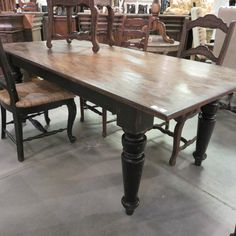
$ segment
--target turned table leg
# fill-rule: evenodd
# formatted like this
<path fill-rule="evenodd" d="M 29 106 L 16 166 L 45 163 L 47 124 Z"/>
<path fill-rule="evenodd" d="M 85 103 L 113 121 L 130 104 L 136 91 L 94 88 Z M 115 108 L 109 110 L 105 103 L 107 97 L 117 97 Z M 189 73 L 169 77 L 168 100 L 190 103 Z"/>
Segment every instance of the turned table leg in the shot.
<path fill-rule="evenodd" d="M 144 161 L 144 150 L 146 143 L 146 137 L 143 133 L 135 135 L 127 134 L 129 133 L 124 133 L 122 137 L 123 152 L 121 156 L 122 160 L 123 179 L 124 185 L 124 195 L 121 200 L 124 207 L 128 215 L 132 215 L 135 209 L 139 204 L 138 192 L 141 178 Z"/>
<path fill-rule="evenodd" d="M 200 166 L 202 161 L 206 159 L 207 155 L 206 152 L 211 136 L 213 132 L 216 120 L 216 114 L 218 107 L 218 102 L 216 101 L 202 107 L 201 109 L 201 113 L 199 114 L 198 127 L 196 145 L 196 150 L 193 154 L 195 161 L 196 166 Z"/>

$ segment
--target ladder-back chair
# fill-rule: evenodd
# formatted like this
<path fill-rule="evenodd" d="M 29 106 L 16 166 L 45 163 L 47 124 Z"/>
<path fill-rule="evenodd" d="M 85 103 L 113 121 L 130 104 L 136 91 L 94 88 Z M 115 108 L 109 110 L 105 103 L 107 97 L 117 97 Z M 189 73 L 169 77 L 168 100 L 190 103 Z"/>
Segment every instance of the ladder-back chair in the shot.
<path fill-rule="evenodd" d="M 13 72 L 9 64 L 1 42 L 0 43 L 0 66 L 3 72 L 3 75 L 1 79 L 1 87 L 4 90 L 0 90 L 1 122 L 1 137 L 2 139 L 6 138 L 6 135 L 17 145 L 17 155 L 20 162 L 24 161 L 24 153 L 23 142 L 48 136 L 66 130 L 69 138 L 70 142 L 74 142 L 75 138 L 72 134 L 72 129 L 76 114 L 76 107 L 73 94 L 61 88 L 55 84 L 42 79 L 36 78 L 29 82 L 24 82 L 16 84 L 13 76 Z M 67 128 L 63 128 L 55 130 L 49 131 L 33 118 L 38 115 L 47 114 L 48 110 L 50 110 L 61 106 L 65 104 L 68 108 L 68 119 Z M 32 123 L 41 133 L 33 137 L 23 138 L 22 122 L 26 121 L 28 118 Z M 8 124 L 14 124 L 15 136 L 13 135 L 6 129 Z M 12 121 L 7 122 L 6 111 L 11 112 L 13 117 Z M 51 120 L 46 116 L 46 121 L 47 127 Z"/>
<path fill-rule="evenodd" d="M 218 65 L 222 64 L 230 41 L 235 27 L 235 22 L 231 23 L 229 27 L 219 18 L 211 14 L 204 16 L 192 21 L 186 19 L 183 28 L 181 40 L 179 49 L 177 55 L 180 58 L 188 58 L 193 55 L 200 55 L 204 56 L 213 62 Z M 200 45 L 195 48 L 187 48 L 187 43 L 189 32 L 195 27 L 200 27 L 216 29 L 223 31 L 226 36 L 220 51 L 219 55 L 215 55 L 210 48 L 206 45 Z M 161 130 L 163 133 L 167 134 L 173 138 L 173 148 L 171 157 L 169 161 L 169 165 L 175 165 L 177 156 L 180 151 L 184 149 L 191 144 L 195 142 L 196 137 L 188 140 L 182 137 L 182 132 L 185 122 L 190 118 L 191 118 L 201 111 L 196 111 L 189 114 L 184 117 L 178 117 L 176 120 L 175 118 L 176 124 L 173 132 L 169 130 L 169 125 L 167 124 L 166 128 L 162 128 L 163 124 L 159 125 L 154 125 L 153 129 L 154 128 Z M 181 146 L 181 142 L 184 144 Z"/>

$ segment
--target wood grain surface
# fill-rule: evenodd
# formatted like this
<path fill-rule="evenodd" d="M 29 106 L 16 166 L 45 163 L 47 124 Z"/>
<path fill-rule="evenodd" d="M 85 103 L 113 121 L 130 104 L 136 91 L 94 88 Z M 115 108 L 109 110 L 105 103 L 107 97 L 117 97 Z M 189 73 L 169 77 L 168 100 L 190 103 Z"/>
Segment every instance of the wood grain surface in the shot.
<path fill-rule="evenodd" d="M 44 69 L 46 71 L 51 72 L 72 82 L 76 85 L 82 85 L 92 91 L 96 91 L 110 99 L 120 102 L 152 115 L 168 120 L 198 108 L 224 95 L 232 92 L 236 90 L 236 70 L 226 68 L 214 65 L 204 63 L 144 52 L 116 47 L 111 47 L 101 44 L 101 49 L 96 55 L 91 51 L 92 42 L 82 41 L 75 41 L 69 46 L 65 41 L 57 40 L 51 50 L 48 49 L 45 42 L 16 43 L 4 45 L 6 52 L 26 62 Z"/>

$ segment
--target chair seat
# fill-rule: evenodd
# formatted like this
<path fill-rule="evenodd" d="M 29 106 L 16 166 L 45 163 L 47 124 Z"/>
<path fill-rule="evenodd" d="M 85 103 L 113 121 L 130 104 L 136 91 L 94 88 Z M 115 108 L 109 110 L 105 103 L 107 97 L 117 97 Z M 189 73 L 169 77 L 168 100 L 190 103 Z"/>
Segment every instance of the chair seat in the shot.
<path fill-rule="evenodd" d="M 64 100 L 70 99 L 76 97 L 70 92 L 69 92 L 58 86 L 45 80 L 35 79 L 35 80 L 28 82 L 17 84 L 16 85 L 16 89 L 19 97 L 19 101 L 17 102 L 16 103 L 16 107 L 21 108 L 26 108 L 33 107 L 59 101 Z M 8 90 L 3 89 L 5 90 L 0 91 L 0 102 L 2 102 L 8 105 L 10 105 L 10 97 L 7 91 Z"/>

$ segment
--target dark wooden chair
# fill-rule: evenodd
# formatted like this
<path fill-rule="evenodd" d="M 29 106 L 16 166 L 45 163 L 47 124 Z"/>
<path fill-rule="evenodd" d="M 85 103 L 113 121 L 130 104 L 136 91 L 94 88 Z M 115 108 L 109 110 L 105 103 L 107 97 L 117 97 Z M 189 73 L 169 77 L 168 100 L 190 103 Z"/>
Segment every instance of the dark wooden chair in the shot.
<path fill-rule="evenodd" d="M 24 161 L 24 153 L 23 142 L 48 136 L 66 130 L 69 138 L 70 142 L 74 142 L 75 138 L 72 134 L 72 129 L 76 114 L 76 107 L 73 94 L 57 86 L 57 85 L 38 78 L 36 78 L 29 82 L 24 82 L 16 84 L 14 78 L 14 74 L 8 62 L 1 41 L 0 44 L 0 66 L 3 72 L 4 77 L 1 78 L 1 86 L 4 90 L 0 90 L 1 121 L 1 137 L 2 139 L 6 138 L 6 135 L 17 145 L 17 155 L 20 162 Z M 49 131 L 33 118 L 38 115 L 44 114 L 47 126 L 50 124 L 50 120 L 47 114 L 49 109 L 50 110 L 61 106 L 65 104 L 68 108 L 68 121 L 67 128 L 63 128 L 55 130 Z M 23 138 L 22 122 L 27 120 L 28 118 L 32 123 L 41 133 L 33 137 Z M 8 124 L 14 124 L 15 132 L 15 136 L 13 135 L 6 129 Z M 13 117 L 12 121 L 7 122 L 6 115 L 6 111 L 11 112 Z"/>
<path fill-rule="evenodd" d="M 121 39 L 120 46 L 123 47 L 134 48 L 141 49 L 145 51 L 147 50 L 148 40 L 149 37 L 150 21 L 149 19 L 139 18 L 130 18 L 126 16 L 123 17 L 123 18 L 121 30 Z"/>
<path fill-rule="evenodd" d="M 200 55 L 204 56 L 210 60 L 217 65 L 221 65 L 223 62 L 235 25 L 235 22 L 231 23 L 229 27 L 219 18 L 214 15 L 209 14 L 205 16 L 192 21 L 186 19 L 183 28 L 182 35 L 178 52 L 177 56 L 181 58 L 189 58 L 193 55 Z M 214 55 L 211 49 L 206 45 L 200 45 L 195 48 L 187 48 L 187 43 L 189 32 L 195 27 L 200 27 L 207 28 L 218 29 L 224 32 L 226 36 L 224 42 L 220 51 L 219 55 Z M 201 111 L 197 110 L 183 117 L 178 117 L 176 120 L 175 118 L 176 124 L 173 132 L 169 130 L 169 124 L 164 129 L 163 126 L 167 123 L 157 124 L 152 128 L 158 129 L 164 133 L 169 135 L 169 136 L 173 137 L 173 148 L 171 157 L 169 161 L 169 165 L 175 165 L 177 156 L 180 151 L 184 149 L 195 141 L 196 137 L 188 140 L 182 137 L 182 131 L 186 120 L 194 116 Z M 184 144 L 181 146 L 181 142 Z"/>

